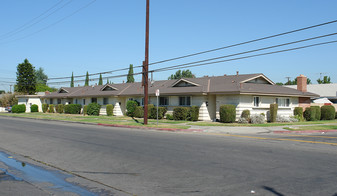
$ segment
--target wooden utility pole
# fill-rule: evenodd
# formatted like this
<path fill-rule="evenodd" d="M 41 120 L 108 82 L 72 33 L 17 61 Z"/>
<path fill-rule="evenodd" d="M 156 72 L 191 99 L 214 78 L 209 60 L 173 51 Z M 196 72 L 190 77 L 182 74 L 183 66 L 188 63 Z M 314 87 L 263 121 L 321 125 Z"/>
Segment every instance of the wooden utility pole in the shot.
<path fill-rule="evenodd" d="M 148 85 L 148 69 L 149 59 L 148 61 L 149 55 L 149 0 L 146 0 L 146 26 L 145 51 L 145 60 L 143 63 L 143 73 L 144 91 L 144 123 L 145 125 L 148 124 Z"/>

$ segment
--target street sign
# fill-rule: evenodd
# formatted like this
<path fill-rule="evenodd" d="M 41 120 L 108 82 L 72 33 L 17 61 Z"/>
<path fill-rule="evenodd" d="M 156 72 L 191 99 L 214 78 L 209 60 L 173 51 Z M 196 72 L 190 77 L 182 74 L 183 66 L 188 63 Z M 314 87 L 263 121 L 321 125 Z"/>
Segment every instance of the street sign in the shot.
<path fill-rule="evenodd" d="M 158 88 L 156 91 L 156 96 L 158 97 L 160 94 L 160 92 Z"/>

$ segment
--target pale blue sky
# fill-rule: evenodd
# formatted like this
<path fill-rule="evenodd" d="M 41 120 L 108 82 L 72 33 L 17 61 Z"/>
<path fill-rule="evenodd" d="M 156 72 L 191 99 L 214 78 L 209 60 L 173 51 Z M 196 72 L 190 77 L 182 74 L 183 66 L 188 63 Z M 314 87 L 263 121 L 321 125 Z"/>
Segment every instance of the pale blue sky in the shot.
<path fill-rule="evenodd" d="M 92 73 L 102 72 L 127 67 L 131 64 L 135 66 L 140 65 L 144 58 L 145 26 L 145 0 L 98 0 L 71 16 L 67 17 L 85 5 L 89 4 L 93 0 L 2 0 L 0 15 L 1 19 L 0 40 L 0 89 L 9 90 L 9 82 L 15 81 L 16 73 L 16 66 L 26 58 L 37 68 L 42 67 L 50 78 L 55 77 L 69 77 L 73 71 L 75 75 L 83 75 L 88 71 Z M 150 0 L 150 63 L 161 60 L 220 47 L 309 26 L 330 21 L 337 19 L 336 9 L 337 1 L 331 0 L 320 1 L 312 0 L 253 0 L 242 1 L 236 0 Z M 198 77 L 228 74 L 243 73 L 263 73 L 275 82 L 285 82 L 288 76 L 294 78 L 301 74 L 308 76 L 314 83 L 321 74 L 331 76 L 332 82 L 337 82 L 336 55 L 337 43 L 295 51 L 198 67 L 189 69 Z M 180 64 L 259 48 L 337 32 L 337 23 L 264 41 L 162 64 L 150 66 L 150 70 L 156 68 Z M 327 38 L 276 49 L 277 50 L 333 40 L 337 40 L 337 36 L 332 36 Z M 154 74 L 154 80 L 160 80 L 165 79 L 176 71 L 167 71 Z M 24 29 L 18 29 L 56 4 L 56 6 L 37 20 L 26 25 Z M 111 79 L 115 83 L 126 81 L 126 77 Z M 69 83 L 53 86 L 69 86 Z M 128 73 L 124 71 L 109 75 Z M 140 81 L 140 77 L 136 76 L 136 81 Z"/>

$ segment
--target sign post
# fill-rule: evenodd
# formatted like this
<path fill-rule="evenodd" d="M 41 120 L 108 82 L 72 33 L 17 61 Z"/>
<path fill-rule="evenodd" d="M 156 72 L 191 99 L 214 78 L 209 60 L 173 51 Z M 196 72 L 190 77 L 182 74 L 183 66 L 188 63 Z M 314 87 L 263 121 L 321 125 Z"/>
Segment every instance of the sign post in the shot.
<path fill-rule="evenodd" d="M 159 89 L 156 90 L 157 104 L 157 128 L 158 126 L 158 109 L 159 101 L 158 101 L 160 93 Z"/>

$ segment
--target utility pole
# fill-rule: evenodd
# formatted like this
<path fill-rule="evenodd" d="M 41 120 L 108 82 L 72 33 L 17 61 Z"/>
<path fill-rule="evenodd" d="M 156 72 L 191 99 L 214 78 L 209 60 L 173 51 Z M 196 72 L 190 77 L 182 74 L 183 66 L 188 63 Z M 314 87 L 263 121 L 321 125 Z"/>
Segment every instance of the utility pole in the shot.
<path fill-rule="evenodd" d="M 10 93 L 12 93 L 11 87 L 14 85 L 9 85 L 10 87 Z"/>
<path fill-rule="evenodd" d="M 144 91 L 144 125 L 147 125 L 148 123 L 148 67 L 149 59 L 148 61 L 149 55 L 149 0 L 146 0 L 146 25 L 145 44 L 145 60 L 143 63 L 143 73 Z"/>

